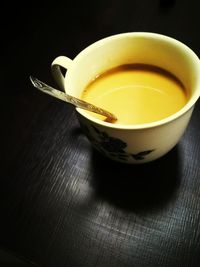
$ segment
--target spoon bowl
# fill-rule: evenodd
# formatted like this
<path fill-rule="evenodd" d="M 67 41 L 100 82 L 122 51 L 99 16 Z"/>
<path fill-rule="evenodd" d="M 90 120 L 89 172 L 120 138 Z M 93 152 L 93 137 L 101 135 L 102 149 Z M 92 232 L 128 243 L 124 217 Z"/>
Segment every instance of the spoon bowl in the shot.
<path fill-rule="evenodd" d="M 30 79 L 34 87 L 45 93 L 46 93 L 61 100 L 71 104 L 77 107 L 102 115 L 106 117 L 105 121 L 108 122 L 112 123 L 116 121 L 117 119 L 115 115 L 103 109 L 92 104 L 77 98 L 73 96 L 69 95 L 54 88 L 48 85 L 43 82 L 32 76 L 30 76 Z"/>

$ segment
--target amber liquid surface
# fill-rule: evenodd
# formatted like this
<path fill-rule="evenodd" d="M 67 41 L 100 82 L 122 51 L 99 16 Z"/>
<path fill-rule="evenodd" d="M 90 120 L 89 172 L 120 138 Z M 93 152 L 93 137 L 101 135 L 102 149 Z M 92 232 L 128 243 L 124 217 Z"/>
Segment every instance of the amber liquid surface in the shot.
<path fill-rule="evenodd" d="M 167 117 L 175 113 L 183 107 L 187 102 L 188 98 L 188 94 L 182 83 L 174 76 L 170 73 L 164 70 L 154 66 L 139 64 L 134 64 L 130 65 L 123 65 L 107 71 L 101 74 L 89 83 L 82 94 L 82 99 L 107 110 L 116 115 L 118 119 L 115 123 L 124 124 L 139 124 L 157 121 Z M 103 120 L 105 119 L 104 117 L 91 112 L 91 115 Z"/>

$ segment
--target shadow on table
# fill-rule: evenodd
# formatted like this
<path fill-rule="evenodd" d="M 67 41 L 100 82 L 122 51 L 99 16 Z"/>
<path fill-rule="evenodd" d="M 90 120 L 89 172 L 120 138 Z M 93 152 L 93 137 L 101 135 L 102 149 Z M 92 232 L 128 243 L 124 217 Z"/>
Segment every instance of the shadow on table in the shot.
<path fill-rule="evenodd" d="M 19 257 L 15 255 L 11 252 L 9 252 L 0 248 L 0 266 L 3 267 L 34 267 L 39 266 L 32 262 L 28 262 L 27 260 L 19 258 Z"/>
<path fill-rule="evenodd" d="M 178 145 L 173 150 L 163 157 L 153 162 L 139 165 L 129 165 L 115 162 L 105 158 L 97 152 L 93 150 L 92 166 L 93 164 L 93 176 L 92 185 L 95 191 L 96 197 L 107 201 L 113 205 L 120 207 L 120 208 L 136 212 L 146 212 L 151 210 L 160 209 L 168 203 L 178 188 L 180 180 L 180 172 L 179 174 L 180 167 Z"/>

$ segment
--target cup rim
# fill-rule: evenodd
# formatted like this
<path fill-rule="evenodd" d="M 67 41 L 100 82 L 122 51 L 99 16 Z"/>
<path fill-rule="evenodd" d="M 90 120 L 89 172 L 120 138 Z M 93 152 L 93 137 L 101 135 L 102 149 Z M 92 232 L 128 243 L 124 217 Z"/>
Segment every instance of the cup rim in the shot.
<path fill-rule="evenodd" d="M 151 122 L 138 124 L 115 124 L 100 120 L 94 117 L 82 109 L 78 108 L 75 109 L 85 118 L 92 122 L 105 127 L 117 129 L 123 129 L 130 130 L 137 129 L 139 130 L 148 128 L 152 128 L 166 124 L 175 120 L 183 115 L 193 107 L 200 96 L 200 60 L 192 49 L 182 42 L 172 37 L 165 35 L 157 33 L 151 32 L 127 32 L 125 33 L 121 33 L 109 36 L 99 40 L 95 42 L 88 46 L 77 55 L 74 59 L 72 65 L 70 69 L 73 69 L 73 65 L 75 66 L 76 62 L 82 59 L 91 49 L 95 49 L 103 44 L 107 41 L 113 40 L 122 37 L 126 37 L 130 38 L 135 37 L 147 37 L 152 39 L 156 39 L 165 40 L 170 42 L 175 45 L 180 46 L 180 48 L 184 49 L 186 53 L 188 53 L 192 60 L 196 65 L 196 73 L 199 73 L 199 77 L 196 83 L 193 95 L 190 98 L 186 104 L 180 110 L 173 114 L 165 118 Z M 66 77 L 68 77 L 70 70 L 68 70 Z M 65 81 L 66 83 L 66 78 Z"/>

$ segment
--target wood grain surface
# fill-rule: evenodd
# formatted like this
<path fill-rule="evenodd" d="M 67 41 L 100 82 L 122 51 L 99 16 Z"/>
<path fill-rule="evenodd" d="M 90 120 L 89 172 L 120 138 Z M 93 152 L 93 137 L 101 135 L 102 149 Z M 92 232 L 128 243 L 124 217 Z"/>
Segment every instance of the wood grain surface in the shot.
<path fill-rule="evenodd" d="M 33 88 L 29 80 L 30 73 L 50 84 L 55 85 L 50 72 L 50 65 L 54 58 L 60 55 L 65 55 L 73 59 L 80 51 L 90 44 L 104 37 L 121 32 L 138 31 L 148 31 L 162 33 L 178 39 L 192 48 L 200 56 L 199 11 L 199 2 L 182 0 L 172 1 L 141 0 L 123 1 L 86 1 L 80 2 L 70 1 L 45 5 L 41 3 L 39 7 L 31 4 L 2 4 L 1 15 L 6 15 L 6 20 L 1 17 L 2 39 L 3 45 L 1 71 L 1 141 L 0 212 L 0 248 L 38 266 L 55 267 L 147 267 L 196 267 L 200 266 L 200 106 L 198 101 L 189 126 L 179 144 L 164 157 L 149 164 L 133 166 L 116 163 L 104 158 L 94 150 L 80 128 L 74 108 L 58 100 L 43 94 Z M 9 266 L 2 260 L 0 255 L 0 266 Z"/>

